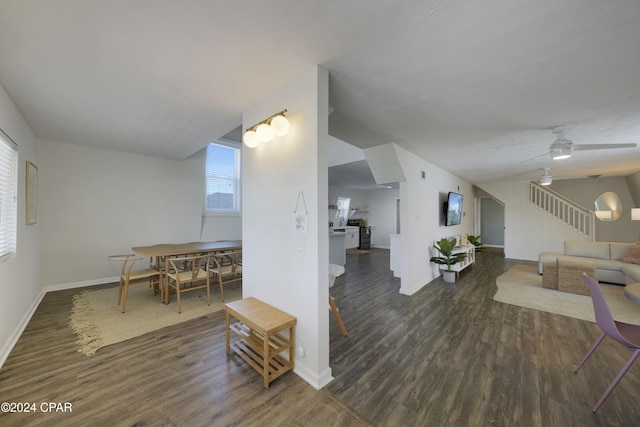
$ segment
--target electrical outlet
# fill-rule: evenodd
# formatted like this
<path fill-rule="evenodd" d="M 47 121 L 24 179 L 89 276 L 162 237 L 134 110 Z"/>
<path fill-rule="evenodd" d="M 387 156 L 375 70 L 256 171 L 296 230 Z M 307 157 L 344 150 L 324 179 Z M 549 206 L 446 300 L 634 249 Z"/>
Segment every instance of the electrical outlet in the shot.
<path fill-rule="evenodd" d="M 306 340 L 304 339 L 300 339 L 297 348 L 297 355 L 300 357 L 305 357 L 307 353 L 307 349 Z"/>

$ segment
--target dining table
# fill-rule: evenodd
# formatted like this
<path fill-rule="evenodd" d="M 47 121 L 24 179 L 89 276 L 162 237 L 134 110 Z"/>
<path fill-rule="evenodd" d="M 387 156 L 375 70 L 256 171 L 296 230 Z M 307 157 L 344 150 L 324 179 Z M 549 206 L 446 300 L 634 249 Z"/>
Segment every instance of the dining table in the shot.
<path fill-rule="evenodd" d="M 238 251 L 242 249 L 242 240 L 219 240 L 221 241 L 205 242 L 172 243 L 149 245 L 151 246 L 140 246 L 132 247 L 132 251 L 140 255 L 145 258 L 149 258 L 153 267 L 163 271 L 169 271 L 169 258 L 202 254 L 211 255 Z M 161 278 L 161 286 L 160 284 L 163 302 L 165 299 L 165 295 L 166 287 Z"/>
<path fill-rule="evenodd" d="M 147 246 L 142 246 L 132 247 L 132 250 L 144 257 L 148 257 L 152 258 L 156 257 L 167 258 L 165 257 L 183 256 L 195 254 L 202 254 L 209 253 L 211 254 L 242 249 L 242 240 L 222 240 L 211 242 L 195 242 L 175 244 L 159 244 Z"/>

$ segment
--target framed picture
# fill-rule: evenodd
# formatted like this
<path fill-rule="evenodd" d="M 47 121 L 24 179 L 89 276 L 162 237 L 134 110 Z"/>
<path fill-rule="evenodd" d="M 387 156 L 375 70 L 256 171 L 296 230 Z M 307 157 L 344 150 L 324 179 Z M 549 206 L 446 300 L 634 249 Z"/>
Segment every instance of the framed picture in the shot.
<path fill-rule="evenodd" d="M 37 204 L 38 182 L 38 169 L 32 162 L 28 161 L 26 163 L 26 225 L 35 224 L 37 221 Z"/>

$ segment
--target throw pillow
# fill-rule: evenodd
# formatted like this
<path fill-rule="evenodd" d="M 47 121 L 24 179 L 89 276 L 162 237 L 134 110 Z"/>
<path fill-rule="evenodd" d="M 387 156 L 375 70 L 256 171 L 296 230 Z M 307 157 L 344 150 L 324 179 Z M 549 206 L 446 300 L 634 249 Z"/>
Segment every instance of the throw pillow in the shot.
<path fill-rule="evenodd" d="M 627 263 L 640 264 L 640 245 L 632 245 L 627 252 L 624 258 L 623 257 L 623 262 Z"/>

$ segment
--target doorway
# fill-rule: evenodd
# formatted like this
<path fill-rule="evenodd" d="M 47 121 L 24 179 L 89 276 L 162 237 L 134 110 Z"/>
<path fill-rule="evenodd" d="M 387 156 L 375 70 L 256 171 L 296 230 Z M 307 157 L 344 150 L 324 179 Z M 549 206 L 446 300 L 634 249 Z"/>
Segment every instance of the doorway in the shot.
<path fill-rule="evenodd" d="M 491 197 L 480 197 L 480 227 L 482 245 L 486 247 L 504 248 L 505 221 L 504 219 L 505 213 L 504 204 Z"/>

